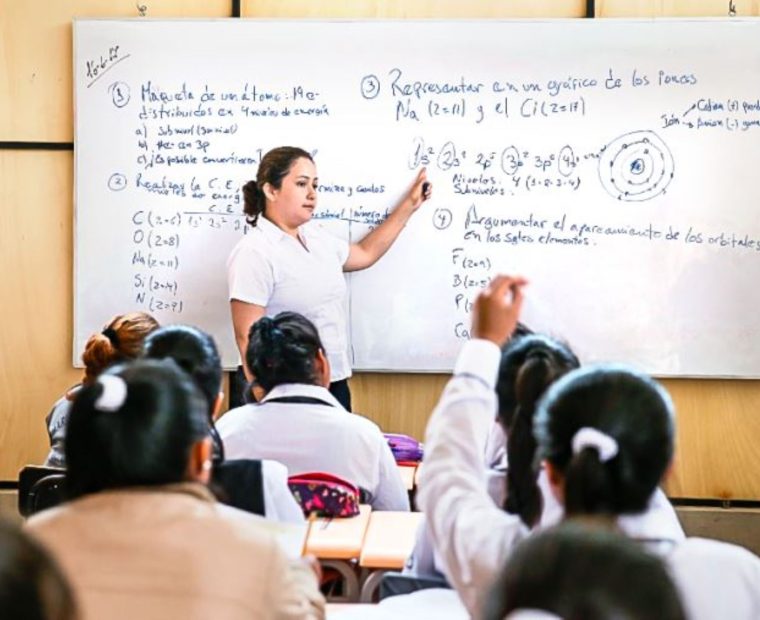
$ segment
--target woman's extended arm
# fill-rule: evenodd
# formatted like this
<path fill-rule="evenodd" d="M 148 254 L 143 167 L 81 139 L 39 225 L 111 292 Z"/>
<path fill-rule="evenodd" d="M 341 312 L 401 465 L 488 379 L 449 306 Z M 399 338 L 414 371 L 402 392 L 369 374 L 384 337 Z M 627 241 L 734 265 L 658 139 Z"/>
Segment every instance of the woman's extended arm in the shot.
<path fill-rule="evenodd" d="M 427 180 L 426 171 L 423 167 L 418 174 L 412 186 L 407 194 L 383 222 L 365 236 L 361 241 L 350 245 L 348 257 L 343 267 L 346 272 L 361 270 L 371 266 L 384 255 L 391 246 L 411 216 L 431 194 L 431 185 Z"/>
<path fill-rule="evenodd" d="M 234 299 L 230 301 L 235 338 L 240 354 L 244 371 L 247 381 L 251 382 L 252 378 L 251 373 L 246 364 L 246 354 L 248 343 L 249 332 L 251 327 L 254 323 L 265 315 L 266 310 L 263 306 L 247 303 Z"/>

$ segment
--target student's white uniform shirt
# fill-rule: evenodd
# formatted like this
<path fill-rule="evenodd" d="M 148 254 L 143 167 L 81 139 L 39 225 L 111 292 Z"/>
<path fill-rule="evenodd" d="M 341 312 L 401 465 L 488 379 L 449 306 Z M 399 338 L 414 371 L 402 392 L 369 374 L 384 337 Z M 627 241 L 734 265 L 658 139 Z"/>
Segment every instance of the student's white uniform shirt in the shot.
<path fill-rule="evenodd" d="M 216 422 L 216 426 L 223 441 L 227 458 L 256 458 L 276 460 L 285 465 L 291 475 L 308 472 L 328 472 L 351 481 L 370 493 L 372 507 L 381 510 L 409 510 L 408 495 L 389 446 L 377 425 L 361 416 L 347 412 L 327 389 L 319 386 L 300 384 L 283 384 L 272 389 L 260 403 L 248 405 L 231 410 Z M 273 399 L 289 396 L 304 396 L 318 399 L 327 404 L 269 402 Z"/>
<path fill-rule="evenodd" d="M 501 510 L 488 495 L 483 462 L 487 438 L 494 419 L 497 403 L 494 389 L 501 351 L 492 343 L 481 340 L 471 340 L 464 345 L 456 364 L 454 377 L 450 380 L 428 424 L 425 443 L 426 453 L 421 469 L 417 499 L 449 583 L 456 589 L 469 612 L 475 617 L 479 617 L 487 590 L 514 547 L 530 533 L 520 519 Z M 691 620 L 726 618 L 751 620 L 760 617 L 760 558 L 737 546 L 699 539 L 675 540 L 662 533 L 660 522 L 644 515 L 624 516 L 617 521 L 627 535 L 647 540 L 650 548 L 663 556 L 675 578 Z"/>
<path fill-rule="evenodd" d="M 265 512 L 265 518 L 275 521 L 293 523 L 302 523 L 304 519 L 303 511 L 290 491 L 288 484 L 288 470 L 283 464 L 270 460 L 262 460 L 263 495 Z"/>
<path fill-rule="evenodd" d="M 347 337 L 346 296 L 347 288 L 342 268 L 349 255 L 349 243 L 327 232 L 318 222 L 308 222 L 298 229 L 300 241 L 287 234 L 261 215 L 253 228 L 235 245 L 227 261 L 229 298 L 265 307 L 267 316 L 272 317 L 283 311 L 296 311 L 312 321 L 317 328 L 331 366 L 331 381 L 338 381 L 351 376 Z"/>

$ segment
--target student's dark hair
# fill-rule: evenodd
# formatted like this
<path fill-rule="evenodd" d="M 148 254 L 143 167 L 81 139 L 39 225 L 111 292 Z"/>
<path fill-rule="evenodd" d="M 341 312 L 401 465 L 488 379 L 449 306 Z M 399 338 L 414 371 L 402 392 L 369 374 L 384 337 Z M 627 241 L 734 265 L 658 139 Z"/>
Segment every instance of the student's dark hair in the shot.
<path fill-rule="evenodd" d="M 72 405 L 67 431 L 65 448 L 67 467 L 67 487 L 70 498 L 106 490 L 126 487 L 159 485 L 180 482 L 185 479 L 192 445 L 208 435 L 207 401 L 189 376 L 170 360 L 139 360 L 131 363 L 114 367 L 102 374 L 93 384 L 85 386 L 79 391 Z M 125 392 L 122 385 L 113 378 L 119 378 L 126 387 Z"/>
<path fill-rule="evenodd" d="M 541 493 L 537 483 L 539 469 L 536 457 L 536 444 L 533 433 L 533 425 L 537 402 L 551 384 L 566 373 L 579 367 L 579 360 L 568 346 L 543 335 L 529 334 L 511 340 L 503 347 L 496 388 L 498 399 L 498 412 L 500 421 L 507 435 L 507 451 L 509 462 L 507 470 L 507 489 L 505 509 L 512 514 L 517 514 L 528 527 L 533 527 L 539 521 L 542 510 Z"/>
<path fill-rule="evenodd" d="M 159 324 L 154 317 L 144 312 L 132 312 L 116 316 L 104 326 L 102 331 L 92 335 L 86 342 L 82 357 L 85 368 L 83 383 L 92 383 L 102 371 L 112 364 L 134 359 L 140 355 L 145 337 L 158 328 Z"/>
<path fill-rule="evenodd" d="M 170 325 L 158 329 L 147 337 L 144 343 L 144 357 L 155 359 L 171 359 L 192 378 L 205 397 L 208 404 L 208 423 L 215 449 L 215 455 L 218 460 L 224 459 L 223 444 L 214 424 L 213 416 L 222 381 L 222 365 L 217 346 L 212 336 L 196 327 L 185 325 Z"/>
<path fill-rule="evenodd" d="M 535 432 L 541 456 L 551 462 L 564 476 L 565 512 L 569 515 L 618 514 L 643 512 L 672 459 L 674 442 L 674 413 L 672 403 L 666 391 L 648 376 L 620 366 L 597 366 L 573 371 L 554 384 L 540 404 L 535 423 Z M 580 429 L 595 429 L 617 442 L 617 454 L 603 461 L 599 448 L 589 446 L 573 451 L 573 440 Z"/>
<path fill-rule="evenodd" d="M 685 620 L 686 616 L 677 590 L 662 560 L 637 543 L 613 531 L 567 522 L 559 526 L 531 536 L 517 547 L 494 583 L 485 602 L 483 618 L 487 620 L 501 620 L 511 613 L 521 609 L 543 610 L 566 620 L 647 620 L 654 618 L 665 620 Z"/>
<path fill-rule="evenodd" d="M 247 223 L 255 227 L 259 216 L 265 212 L 266 198 L 262 188 L 267 183 L 278 189 L 281 187 L 282 181 L 297 160 L 303 158 L 313 161 L 311 154 L 301 148 L 285 146 L 269 150 L 263 157 L 258 167 L 256 180 L 248 181 L 243 187 L 244 211 Z"/>
<path fill-rule="evenodd" d="M 76 608 L 72 592 L 61 570 L 44 548 L 19 528 L 0 519 L 0 608 L 3 618 L 30 620 L 76 620 L 77 616 Z"/>
<path fill-rule="evenodd" d="M 296 383 L 315 384 L 317 380 L 315 362 L 318 351 L 324 350 L 316 327 L 306 317 L 294 312 L 281 312 L 273 318 L 263 317 L 253 324 L 249 333 L 249 342 L 246 354 L 246 362 L 254 377 L 254 382 L 263 388 L 267 392 L 278 385 L 286 383 Z"/>

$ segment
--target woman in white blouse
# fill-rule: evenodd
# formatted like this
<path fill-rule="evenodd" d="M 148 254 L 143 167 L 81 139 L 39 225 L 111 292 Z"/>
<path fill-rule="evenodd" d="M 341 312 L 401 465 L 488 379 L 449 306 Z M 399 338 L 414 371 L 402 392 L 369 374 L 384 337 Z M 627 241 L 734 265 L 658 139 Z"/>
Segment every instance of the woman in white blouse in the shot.
<path fill-rule="evenodd" d="M 311 220 L 317 205 L 318 181 L 314 160 L 307 151 L 294 147 L 279 147 L 268 152 L 260 161 L 256 181 L 250 181 L 243 187 L 244 211 L 250 228 L 232 251 L 228 260 L 228 279 L 233 325 L 241 359 L 245 359 L 249 329 L 255 321 L 265 315 L 272 317 L 282 311 L 295 311 L 305 316 L 317 326 L 332 368 L 330 390 L 347 410 L 352 410 L 347 380 L 351 374 L 347 338 L 347 324 L 345 315 L 346 285 L 343 273 L 371 267 L 389 249 L 411 216 L 430 195 L 431 189 L 424 168 L 419 172 L 408 192 L 386 218 L 359 242 L 349 243 L 332 235 Z M 245 369 L 246 379 L 251 380 L 250 369 Z"/>

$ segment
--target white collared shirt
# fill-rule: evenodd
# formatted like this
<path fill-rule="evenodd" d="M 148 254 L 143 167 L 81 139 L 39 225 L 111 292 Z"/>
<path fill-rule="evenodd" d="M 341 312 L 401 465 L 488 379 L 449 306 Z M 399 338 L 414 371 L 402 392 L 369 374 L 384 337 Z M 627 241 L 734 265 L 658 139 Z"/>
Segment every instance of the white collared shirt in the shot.
<path fill-rule="evenodd" d="M 382 510 L 409 510 L 408 495 L 389 446 L 377 425 L 362 416 L 347 412 L 327 389 L 319 386 L 300 384 L 285 384 L 273 388 L 259 404 L 246 405 L 230 411 L 215 423 L 224 444 L 226 457 L 231 459 L 244 458 L 272 459 L 283 463 L 292 475 L 309 472 L 326 472 L 347 479 L 370 493 L 372 508 Z M 269 402 L 273 399 L 287 396 L 304 396 L 318 399 L 327 404 Z"/>
<path fill-rule="evenodd" d="M 519 518 L 500 509 L 488 494 L 483 460 L 487 439 L 497 408 L 495 386 L 500 358 L 499 347 L 485 340 L 471 340 L 465 344 L 457 362 L 454 376 L 449 382 L 428 424 L 425 443 L 426 453 L 421 467 L 417 501 L 448 581 L 456 589 L 469 612 L 478 618 L 487 590 L 514 547 L 530 533 Z M 620 517 L 617 522 L 624 532 L 634 538 L 646 537 L 652 552 L 661 553 L 674 576 L 691 619 L 738 618 L 749 620 L 760 617 L 760 559 L 738 546 L 695 538 L 678 539 L 671 526 L 663 530 L 667 515 L 655 509 L 660 499 L 655 492 L 649 511 L 641 515 Z"/>
<path fill-rule="evenodd" d="M 349 244 L 326 231 L 318 222 L 308 222 L 298 229 L 300 241 L 289 235 L 263 216 L 258 218 L 257 224 L 234 247 L 227 261 L 229 298 L 265 307 L 267 316 L 272 317 L 283 311 L 293 311 L 301 314 L 313 322 L 317 328 L 331 366 L 331 381 L 338 381 L 352 376 L 348 348 L 346 307 L 347 287 L 342 268 L 349 255 Z"/>

